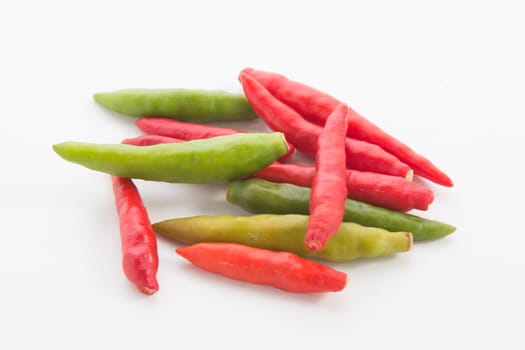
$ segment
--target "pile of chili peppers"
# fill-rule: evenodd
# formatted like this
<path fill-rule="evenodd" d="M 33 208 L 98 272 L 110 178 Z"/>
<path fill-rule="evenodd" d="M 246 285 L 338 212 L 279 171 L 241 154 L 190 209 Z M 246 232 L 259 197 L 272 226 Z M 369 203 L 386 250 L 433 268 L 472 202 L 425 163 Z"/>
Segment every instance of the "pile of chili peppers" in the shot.
<path fill-rule="evenodd" d="M 311 258 L 342 262 L 409 251 L 414 241 L 440 238 L 455 232 L 455 226 L 406 213 L 412 209 L 427 210 L 434 199 L 433 191 L 425 185 L 412 182 L 413 175 L 420 176 L 440 185 L 452 187 L 453 181 L 429 160 L 385 132 L 344 103 L 318 90 L 275 73 L 246 68 L 238 76 L 245 95 L 216 91 L 178 89 L 162 90 L 126 90 L 94 94 L 95 101 L 108 109 L 138 118 L 135 124 L 145 135 L 123 140 L 120 144 L 96 144 L 66 141 L 52 147 L 64 159 L 110 175 L 119 219 L 123 269 L 126 276 L 141 292 L 149 295 L 158 291 L 158 259 L 156 233 L 187 245 L 176 249 L 178 254 L 200 268 L 235 279 L 300 293 L 337 292 L 346 287 L 347 275 Z M 133 179 L 186 183 L 228 182 L 227 200 L 254 214 L 243 216 L 199 216 L 170 219 L 152 224 Z M 251 133 L 231 128 L 212 126 L 205 123 L 257 119 L 263 120 L 272 133 Z M 312 158 L 314 165 L 308 166 L 292 163 L 296 150 Z"/>

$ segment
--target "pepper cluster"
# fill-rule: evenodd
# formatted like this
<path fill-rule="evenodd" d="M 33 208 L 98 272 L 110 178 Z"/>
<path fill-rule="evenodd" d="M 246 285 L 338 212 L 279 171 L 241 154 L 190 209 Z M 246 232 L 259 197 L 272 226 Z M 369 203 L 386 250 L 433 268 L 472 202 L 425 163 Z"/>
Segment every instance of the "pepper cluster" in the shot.
<path fill-rule="evenodd" d="M 108 109 L 138 118 L 135 125 L 146 134 L 124 140 L 119 144 L 97 144 L 78 142 L 65 142 L 53 145 L 53 149 L 64 159 L 110 175 L 120 224 L 123 269 L 126 276 L 144 294 L 153 294 L 160 288 L 157 281 L 158 259 L 156 234 L 188 245 L 175 251 L 198 267 L 234 279 L 271 286 L 292 292 L 311 293 L 342 291 L 347 282 L 346 274 L 309 258 L 338 262 L 389 255 L 411 250 L 413 241 L 441 238 L 454 232 L 455 226 L 406 213 L 412 209 L 427 210 L 435 198 L 431 189 L 411 181 L 414 174 L 444 186 L 453 186 L 452 180 L 431 162 L 373 124 L 344 103 L 322 92 L 278 74 L 246 68 L 238 76 L 245 95 L 216 91 L 178 89 L 164 90 L 126 90 L 94 94 L 95 100 Z M 152 224 L 133 179 L 185 183 L 228 182 L 227 201 L 240 206 L 254 215 L 236 216 L 199 216 L 170 219 Z M 255 133 L 208 125 L 208 122 L 248 120 L 260 117 L 273 132 Z M 312 166 L 293 164 L 295 149 L 315 159 Z"/>

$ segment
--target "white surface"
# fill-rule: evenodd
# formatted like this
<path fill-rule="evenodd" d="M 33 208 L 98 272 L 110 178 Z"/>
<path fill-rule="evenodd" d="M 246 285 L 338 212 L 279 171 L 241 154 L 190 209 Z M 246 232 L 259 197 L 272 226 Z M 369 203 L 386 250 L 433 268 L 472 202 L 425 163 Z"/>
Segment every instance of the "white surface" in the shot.
<path fill-rule="evenodd" d="M 524 349 L 525 275 L 523 213 L 523 128 L 525 81 L 525 14 L 521 1 L 340 1 L 266 1 L 255 4 L 230 1 L 106 1 L 74 2 L 52 0 L 44 1 L 5 1 L 0 4 L 0 93 L 2 118 L 0 196 L 2 227 L 0 235 L 0 349 L 72 347 L 77 348 L 168 349 L 210 346 L 234 349 L 379 348 L 428 349 Z M 175 244 L 160 240 L 159 293 L 149 298 L 139 294 L 121 273 L 118 225 L 108 177 L 64 161 L 52 152 L 51 145 L 62 141 L 119 142 L 122 138 L 140 134 L 131 119 L 113 114 L 97 106 L 90 97 L 94 92 L 132 87 L 191 87 L 242 91 L 236 79 L 239 71 L 246 66 L 279 72 L 335 95 L 433 161 L 453 177 L 456 186 L 451 189 L 434 186 L 436 201 L 424 216 L 456 224 L 457 233 L 440 241 L 416 245 L 411 252 L 390 258 L 336 265 L 349 274 L 350 283 L 343 293 L 318 296 L 295 295 L 268 288 L 235 282 L 199 271 L 174 253 Z M 177 185 L 137 182 L 153 221 L 192 214 L 246 213 L 225 202 L 223 185 Z M 258 123 L 248 123 L 247 128 L 261 128 Z"/>

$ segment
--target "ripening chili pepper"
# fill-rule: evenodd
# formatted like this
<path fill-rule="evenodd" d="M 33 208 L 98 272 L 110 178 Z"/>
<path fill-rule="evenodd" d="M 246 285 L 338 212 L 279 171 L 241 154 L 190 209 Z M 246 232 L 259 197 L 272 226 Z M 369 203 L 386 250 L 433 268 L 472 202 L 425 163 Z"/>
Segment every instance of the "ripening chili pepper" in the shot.
<path fill-rule="evenodd" d="M 132 138 L 124 139 L 121 143 L 125 144 L 137 146 L 150 146 L 160 144 L 185 142 L 186 141 L 170 137 L 158 135 L 142 135 Z"/>
<path fill-rule="evenodd" d="M 310 198 L 310 206 L 309 210 L 310 216 L 308 228 L 305 237 L 305 244 L 308 249 L 315 251 L 322 251 L 327 241 L 337 230 L 342 221 L 344 214 L 344 203 L 347 196 L 346 171 L 346 156 L 344 147 L 347 123 L 347 106 L 343 103 L 335 108 L 328 118 L 324 127 L 318 139 L 318 147 L 315 160 L 315 171 Z"/>
<path fill-rule="evenodd" d="M 290 80 L 279 74 L 246 68 L 242 72 L 251 76 L 267 89 L 274 96 L 295 110 L 305 118 L 318 124 L 323 125 L 331 112 L 340 102 L 331 96 L 304 84 Z M 438 184 L 451 187 L 453 183 L 451 179 L 428 159 L 417 153 L 405 144 L 390 135 L 349 107 L 347 136 L 375 144 L 394 155 L 411 168 L 418 175 L 426 178 Z"/>
<path fill-rule="evenodd" d="M 298 149 L 310 156 L 315 157 L 317 150 L 317 140 L 323 128 L 303 119 L 301 115 L 275 97 L 252 77 L 242 73 L 239 78 L 246 96 L 255 111 L 266 123 L 272 130 L 283 132 L 288 140 Z M 394 156 L 385 151 L 378 146 L 362 141 L 347 138 L 345 144 L 347 155 L 347 166 L 353 169 L 369 171 L 403 177 L 410 176 L 411 169 Z"/>
<path fill-rule="evenodd" d="M 275 183 L 259 179 L 249 179 L 247 180 L 230 182 L 228 186 L 227 199 L 230 203 L 235 204 L 252 213 L 285 214 L 309 214 L 310 188 L 286 183 Z M 438 221 L 426 219 L 418 216 L 387 209 L 350 199 L 346 199 L 345 204 L 345 212 L 343 220 L 347 222 L 353 222 L 366 226 L 383 228 L 389 231 L 405 231 L 412 232 L 415 241 L 420 241 L 440 238 L 455 232 L 456 228 L 449 224 Z"/>
<path fill-rule="evenodd" d="M 112 184 L 119 220 L 122 256 L 122 264 L 125 275 L 142 292 L 149 295 L 158 291 L 159 287 L 156 277 L 158 266 L 158 258 L 156 237 L 151 225 L 147 212 L 144 206 L 140 195 L 136 187 L 131 179 L 113 176 L 111 176 Z"/>
<path fill-rule="evenodd" d="M 166 136 L 184 140 L 206 139 L 212 137 L 228 135 L 244 132 L 236 129 L 225 128 L 196 123 L 184 122 L 172 119 L 164 118 L 139 118 L 136 122 L 137 127 L 147 134 Z M 284 161 L 288 159 L 295 153 L 295 146 L 288 141 L 288 151 L 286 154 L 279 158 L 279 161 Z"/>
<path fill-rule="evenodd" d="M 219 242 L 236 243 L 269 250 L 290 252 L 304 257 L 336 262 L 346 262 L 361 258 L 370 258 L 390 255 L 409 251 L 412 246 L 412 234 L 408 232 L 391 232 L 384 229 L 373 227 L 366 227 L 355 223 L 345 222 L 341 224 L 336 234 L 329 239 L 324 250 L 318 252 L 307 249 L 304 244 L 304 238 L 307 228 L 309 219 L 308 215 L 284 215 L 261 214 L 257 215 L 229 216 L 198 216 L 178 218 L 161 221 L 153 224 L 154 231 L 165 238 L 189 244 L 204 242 Z"/>
<path fill-rule="evenodd" d="M 245 120 L 253 119 L 257 117 L 243 95 L 220 91 L 180 89 L 130 89 L 110 92 L 103 92 L 94 94 L 94 100 L 109 110 L 126 115 L 141 117 L 163 117 L 172 118 L 184 121 L 201 122 L 211 122 Z"/>
<path fill-rule="evenodd" d="M 231 243 L 198 243 L 193 245 L 176 249 L 177 253 L 198 267 L 212 273 L 223 275 L 231 279 L 243 281 L 255 284 L 271 286 L 289 292 L 304 293 L 338 292 L 345 288 L 347 281 L 347 274 L 320 263 L 304 259 L 292 253 L 286 252 L 279 252 Z"/>
<path fill-rule="evenodd" d="M 413 209 L 426 210 L 433 201 L 434 195 L 431 189 L 406 180 L 400 177 L 383 174 L 353 170 L 347 169 L 346 178 L 348 197 L 355 200 L 398 211 L 408 211 Z M 279 183 L 288 183 L 300 186 L 311 187 L 315 171 L 314 166 L 309 166 L 294 164 L 273 163 L 267 167 L 251 175 L 251 178 L 256 178 Z"/>
<path fill-rule="evenodd" d="M 246 177 L 272 163 L 278 158 L 287 152 L 287 145 L 281 133 L 244 133 L 217 137 L 201 140 L 196 140 L 179 143 L 163 144 L 148 146 L 136 146 L 124 144 L 98 144 L 74 142 L 64 142 L 53 146 L 56 153 L 66 160 L 82 165 L 90 169 L 105 172 L 115 176 L 157 181 L 195 183 L 227 181 Z"/>

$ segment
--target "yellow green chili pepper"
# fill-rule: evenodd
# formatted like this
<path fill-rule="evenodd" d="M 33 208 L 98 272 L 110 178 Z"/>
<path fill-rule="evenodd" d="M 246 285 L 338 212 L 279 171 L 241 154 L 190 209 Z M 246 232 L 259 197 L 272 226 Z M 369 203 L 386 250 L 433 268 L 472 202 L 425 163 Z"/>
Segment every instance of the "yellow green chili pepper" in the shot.
<path fill-rule="evenodd" d="M 74 142 L 66 142 L 54 145 L 54 150 L 64 159 L 84 166 L 91 169 L 107 173 L 115 176 L 157 181 L 195 183 L 228 181 L 245 177 L 267 166 L 286 153 L 289 148 L 281 133 L 240 133 L 231 135 L 221 136 L 200 140 L 187 141 L 182 143 L 162 144 L 150 146 L 136 146 L 125 144 L 98 144 Z"/>
<path fill-rule="evenodd" d="M 306 248 L 304 241 L 309 217 L 305 215 L 282 215 L 261 214 L 248 216 L 198 216 L 172 219 L 153 224 L 154 231 L 167 238 L 190 244 L 201 242 L 223 242 L 243 244 L 258 248 L 280 251 L 288 251 L 306 257 L 322 259 L 337 262 L 343 262 L 361 258 L 368 258 L 389 255 L 410 250 L 412 245 L 412 234 L 408 232 L 390 232 L 380 228 L 366 227 L 352 223 L 342 223 L 337 232 L 330 238 L 322 251 L 312 251 Z"/>

